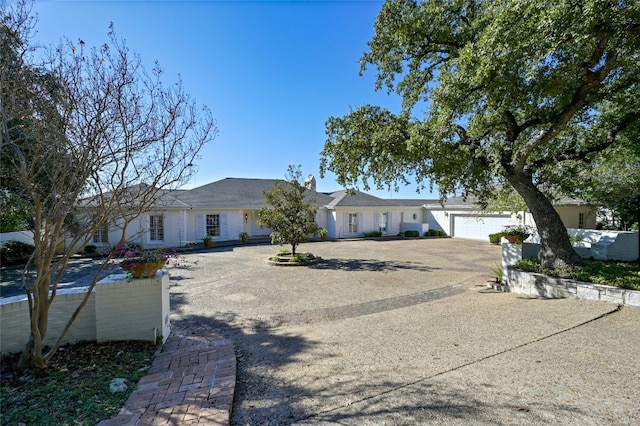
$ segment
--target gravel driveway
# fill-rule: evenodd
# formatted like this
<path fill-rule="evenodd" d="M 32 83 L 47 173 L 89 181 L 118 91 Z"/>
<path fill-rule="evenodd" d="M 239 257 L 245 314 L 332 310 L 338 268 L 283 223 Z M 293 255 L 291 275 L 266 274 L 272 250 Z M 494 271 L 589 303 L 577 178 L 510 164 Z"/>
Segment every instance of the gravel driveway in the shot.
<path fill-rule="evenodd" d="M 208 340 L 223 336 L 234 340 L 239 368 L 231 423 L 237 425 L 338 424 L 342 425 L 475 424 L 500 425 L 576 424 L 585 425 L 640 425 L 640 373 L 636 355 L 640 349 L 640 308 L 622 308 L 603 302 L 539 299 L 489 291 L 487 284 L 495 278 L 492 270 L 500 261 L 500 246 L 458 238 L 379 241 L 360 240 L 304 244 L 299 249 L 323 257 L 323 263 L 310 267 L 278 267 L 267 264 L 267 257 L 276 253 L 280 247 L 267 245 L 241 245 L 185 254 L 190 268 L 171 269 L 172 333 Z M 75 260 L 65 277 L 65 286 L 82 285 L 95 266 L 91 260 Z M 2 269 L 2 296 L 15 287 L 12 269 Z"/>
<path fill-rule="evenodd" d="M 266 258 L 279 250 L 277 246 L 241 246 L 217 249 L 211 252 L 187 255 L 195 267 L 172 271 L 172 332 L 207 339 L 221 335 L 233 339 L 238 357 L 238 378 L 231 424 L 246 425 L 321 424 L 384 425 L 429 424 L 631 424 L 640 423 L 640 375 L 634 358 L 640 346 L 640 309 L 626 308 L 620 311 L 609 303 L 535 299 L 489 291 L 486 284 L 493 279 L 492 269 L 500 260 L 500 248 L 483 242 L 454 239 L 425 239 L 388 241 L 347 241 L 304 244 L 300 249 L 322 257 L 325 262 L 313 267 L 277 267 L 267 264 Z"/>

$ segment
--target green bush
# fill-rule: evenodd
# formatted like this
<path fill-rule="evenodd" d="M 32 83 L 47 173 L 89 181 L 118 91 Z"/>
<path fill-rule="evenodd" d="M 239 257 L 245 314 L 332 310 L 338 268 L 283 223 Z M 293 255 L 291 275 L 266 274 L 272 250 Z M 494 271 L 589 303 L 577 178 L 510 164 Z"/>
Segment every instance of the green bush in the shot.
<path fill-rule="evenodd" d="M 516 263 L 516 267 L 525 271 L 540 273 L 545 275 L 562 278 L 613 286 L 635 290 L 640 290 L 640 265 L 635 262 L 609 261 L 583 259 L 583 265 L 550 270 L 542 268 L 537 259 L 522 259 Z"/>
<path fill-rule="evenodd" d="M 441 237 L 447 236 L 446 235 L 446 233 L 442 230 L 437 230 L 437 235 Z"/>
<path fill-rule="evenodd" d="M 410 238 L 419 237 L 420 235 L 419 231 L 415 230 L 407 230 L 406 232 L 405 230 L 404 236 Z"/>
<path fill-rule="evenodd" d="M 489 239 L 490 243 L 498 245 L 500 244 L 500 241 L 503 236 L 506 235 L 506 232 L 501 232 L 497 233 L 489 234 Z"/>
<path fill-rule="evenodd" d="M 365 232 L 364 235 L 365 238 L 374 238 L 383 236 L 381 231 L 372 231 L 370 232 Z"/>
<path fill-rule="evenodd" d="M 2 266 L 19 265 L 25 264 L 35 249 L 33 245 L 18 241 L 12 240 L 6 242 L 0 249 L 0 263 Z"/>
<path fill-rule="evenodd" d="M 438 232 L 437 230 L 429 229 L 431 230 L 427 231 L 426 235 L 429 236 L 438 236 Z"/>

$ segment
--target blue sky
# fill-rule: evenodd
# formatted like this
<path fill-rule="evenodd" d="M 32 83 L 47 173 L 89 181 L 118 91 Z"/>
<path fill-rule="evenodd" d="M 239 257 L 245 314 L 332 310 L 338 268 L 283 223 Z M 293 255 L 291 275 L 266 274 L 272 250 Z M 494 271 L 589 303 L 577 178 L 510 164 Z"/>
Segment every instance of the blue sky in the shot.
<path fill-rule="evenodd" d="M 113 21 L 118 38 L 125 39 L 129 48 L 140 55 L 148 70 L 156 59 L 165 71 L 164 83 L 171 83 L 181 76 L 185 90 L 194 97 L 199 105 L 207 105 L 216 117 L 219 133 L 213 143 L 206 147 L 198 164 L 199 171 L 188 187 L 194 187 L 227 177 L 256 178 L 284 178 L 287 166 L 300 164 L 305 175 L 314 174 L 319 191 L 340 190 L 332 174 L 319 178 L 320 153 L 325 143 L 325 121 L 331 116 L 342 116 L 354 108 L 369 103 L 388 107 L 394 111 L 399 111 L 400 100 L 397 95 L 374 91 L 375 69 L 369 69 L 363 76 L 359 76 L 359 60 L 373 34 L 373 23 L 384 2 L 364 0 L 306 1 L 301 0 L 283 1 L 165 1 L 159 0 L 137 1 L 88 1 L 36 0 L 35 11 L 38 15 L 36 40 L 49 44 L 66 36 L 72 40 L 83 39 L 90 47 L 105 42 L 109 24 Z M 431 198 L 431 194 L 424 192 L 417 194 L 414 185 L 395 192 L 371 190 L 371 194 L 387 198 Z"/>

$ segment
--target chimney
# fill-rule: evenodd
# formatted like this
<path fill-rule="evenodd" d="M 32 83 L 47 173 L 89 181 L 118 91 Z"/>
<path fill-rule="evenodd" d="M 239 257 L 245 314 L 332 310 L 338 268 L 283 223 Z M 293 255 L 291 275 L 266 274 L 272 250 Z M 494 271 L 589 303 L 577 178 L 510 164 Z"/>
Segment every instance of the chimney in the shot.
<path fill-rule="evenodd" d="M 307 189 L 315 192 L 316 190 L 316 181 L 314 176 L 310 174 L 304 182 L 304 185 Z"/>

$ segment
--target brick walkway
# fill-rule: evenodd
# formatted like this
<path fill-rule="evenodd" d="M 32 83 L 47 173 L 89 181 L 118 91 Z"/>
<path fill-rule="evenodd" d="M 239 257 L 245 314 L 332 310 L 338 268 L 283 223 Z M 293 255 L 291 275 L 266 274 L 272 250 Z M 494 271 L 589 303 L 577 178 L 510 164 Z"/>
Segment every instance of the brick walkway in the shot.
<path fill-rule="evenodd" d="M 171 335 L 155 359 L 148 375 L 142 378 L 122 409 L 116 417 L 101 422 L 98 426 L 134 425 L 228 425 L 234 395 L 236 376 L 236 360 L 232 341 L 225 339 L 210 341 L 199 341 L 192 337 L 175 336 Z"/>

